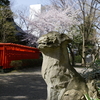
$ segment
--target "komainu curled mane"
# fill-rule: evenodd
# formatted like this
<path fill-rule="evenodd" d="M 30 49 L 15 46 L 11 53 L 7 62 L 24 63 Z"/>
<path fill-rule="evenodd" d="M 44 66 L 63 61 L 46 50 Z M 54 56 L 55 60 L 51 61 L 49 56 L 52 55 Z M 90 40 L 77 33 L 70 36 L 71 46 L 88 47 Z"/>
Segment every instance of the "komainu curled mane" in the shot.
<path fill-rule="evenodd" d="M 71 41 L 68 37 L 67 35 L 58 33 L 59 32 L 48 32 L 50 33 L 46 34 L 39 38 L 38 42 L 39 46 L 38 47 L 42 53 L 43 57 L 42 70 L 42 76 L 45 81 L 47 85 L 48 94 L 47 99 L 48 100 L 86 100 L 84 96 L 84 94 L 88 94 L 89 96 L 93 98 L 97 98 L 97 91 L 95 87 L 96 86 L 91 83 L 86 83 L 86 82 L 82 76 L 81 77 L 79 73 L 75 72 L 77 71 L 69 64 L 69 59 L 67 47 L 68 43 L 72 42 Z"/>

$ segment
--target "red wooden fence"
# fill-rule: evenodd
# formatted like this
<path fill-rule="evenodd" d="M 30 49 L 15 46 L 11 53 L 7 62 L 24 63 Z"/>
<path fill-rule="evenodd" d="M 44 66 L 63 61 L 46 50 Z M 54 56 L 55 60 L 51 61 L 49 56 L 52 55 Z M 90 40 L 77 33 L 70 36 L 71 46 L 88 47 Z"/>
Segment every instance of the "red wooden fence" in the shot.
<path fill-rule="evenodd" d="M 11 43 L 0 43 L 0 66 L 2 66 L 2 69 L 12 68 L 12 66 L 10 66 L 11 61 L 14 60 L 29 59 L 38 59 L 40 54 L 39 49 L 32 47 L 25 46 Z"/>

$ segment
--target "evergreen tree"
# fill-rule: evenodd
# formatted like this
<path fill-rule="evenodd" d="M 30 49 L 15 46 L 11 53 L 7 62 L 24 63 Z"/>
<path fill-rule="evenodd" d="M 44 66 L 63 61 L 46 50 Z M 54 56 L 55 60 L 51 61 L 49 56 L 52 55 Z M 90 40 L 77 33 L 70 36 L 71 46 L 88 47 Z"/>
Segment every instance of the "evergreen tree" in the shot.
<path fill-rule="evenodd" d="M 7 43 L 7 42 L 11 42 L 16 43 L 17 41 L 15 35 L 16 31 L 15 26 L 16 28 L 13 18 L 13 14 L 10 8 L 10 1 L 8 0 L 0 0 L 0 42 Z"/>
<path fill-rule="evenodd" d="M 10 5 L 10 1 L 8 0 L 0 0 L 0 5 L 5 6 L 9 6 Z"/>

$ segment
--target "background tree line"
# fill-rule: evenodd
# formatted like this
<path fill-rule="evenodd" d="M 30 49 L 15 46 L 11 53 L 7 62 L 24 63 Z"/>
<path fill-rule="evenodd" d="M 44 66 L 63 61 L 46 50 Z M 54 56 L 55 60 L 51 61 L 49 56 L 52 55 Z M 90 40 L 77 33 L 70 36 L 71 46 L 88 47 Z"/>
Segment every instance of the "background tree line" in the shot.
<path fill-rule="evenodd" d="M 50 5 L 46 5 L 44 6 L 42 14 L 36 14 L 40 20 L 42 18 L 42 21 L 38 20 L 35 21 L 30 19 L 28 16 L 23 17 L 25 13 L 25 10 L 22 9 L 18 11 L 15 15 L 17 15 L 20 20 L 20 23 L 16 23 L 21 27 L 26 25 L 26 29 L 28 34 L 26 34 L 24 40 L 28 40 L 28 43 L 31 44 L 36 44 L 36 42 L 39 37 L 37 37 L 31 34 L 34 30 L 38 28 L 38 30 L 40 30 L 41 35 L 45 33 L 42 32 L 45 32 L 49 30 L 50 27 L 51 31 L 55 30 L 53 29 L 55 26 L 56 31 L 62 32 L 61 31 L 63 30 L 63 33 L 67 34 L 68 36 L 72 38 L 72 40 L 73 40 L 71 44 L 69 44 L 69 48 L 72 61 L 72 64 L 75 65 L 75 59 L 76 61 L 75 54 L 73 54 L 77 51 L 74 50 L 77 50 L 78 57 L 83 60 L 81 60 L 82 65 L 86 67 L 87 63 L 86 59 L 87 55 L 91 55 L 92 59 L 93 57 L 91 64 L 97 59 L 99 59 L 99 42 L 100 24 L 100 4 L 99 0 L 59 0 L 50 0 L 52 5 L 55 9 L 49 7 Z M 3 21 L 5 20 L 0 20 L 0 21 L 5 23 L 5 24 L 0 25 L 2 30 L 0 32 L 1 38 L 0 40 L 3 42 L 12 42 L 16 41 L 15 37 L 13 37 L 15 33 L 14 24 L 10 21 L 13 20 L 13 15 L 9 7 L 9 3 L 8 0 L 1 0 L 2 2 L 0 3 L 2 7 L 4 7 L 5 2 L 8 8 L 6 9 L 9 14 L 5 15 L 6 23 Z M 49 15 L 54 16 L 54 11 L 56 9 L 60 9 L 58 16 L 62 17 L 62 21 L 60 18 L 58 22 L 52 17 Z M 69 21 L 67 17 L 74 19 L 75 20 Z M 78 23 L 73 24 L 76 19 Z M 69 8 L 69 12 L 65 12 L 67 8 L 67 11 Z M 56 26 L 55 24 L 53 21 L 56 21 Z M 51 13 L 48 13 L 48 11 L 51 11 Z M 68 24 L 65 24 L 69 22 L 70 22 L 68 26 Z M 43 23 L 44 21 L 46 24 L 46 25 Z M 12 26 L 10 27 L 8 29 L 8 26 Z M 66 13 L 66 16 L 63 14 Z M 62 22 L 60 25 L 59 22 Z M 3 11 L 1 8 L 1 12 Z M 39 26 L 41 23 L 41 27 Z M 4 15 L 3 13 L 2 17 Z M 44 17 L 45 20 L 43 20 Z M 12 37 L 12 38 L 9 37 L 13 36 Z M 80 13 L 77 12 L 79 11 Z M 4 3 L 2 3 L 3 1 Z M 62 30 L 60 30 L 61 28 Z M 63 29 L 62 28 L 63 26 Z"/>
<path fill-rule="evenodd" d="M 73 27 L 72 26 L 72 30 L 73 30 L 75 31 L 70 31 L 73 36 L 73 44 L 72 42 L 71 46 L 74 51 L 75 47 L 78 51 L 78 53 L 82 59 L 82 65 L 85 66 L 86 66 L 87 63 L 86 58 L 86 57 L 88 54 L 91 55 L 92 59 L 91 65 L 96 59 L 100 58 L 99 57 L 99 46 L 100 34 L 99 36 L 100 30 L 100 2 L 97 0 L 72 0 L 68 2 L 69 1 L 65 0 L 51 0 L 52 4 L 57 7 L 60 6 L 58 7 L 63 7 L 63 10 L 67 5 L 68 7 L 68 3 L 69 3 L 69 5 L 75 4 L 74 9 L 80 9 L 81 13 L 77 15 L 77 18 L 80 22 L 80 24 Z M 72 63 L 74 66 L 75 59 L 73 55 L 73 52 L 71 52 L 72 58 Z"/>

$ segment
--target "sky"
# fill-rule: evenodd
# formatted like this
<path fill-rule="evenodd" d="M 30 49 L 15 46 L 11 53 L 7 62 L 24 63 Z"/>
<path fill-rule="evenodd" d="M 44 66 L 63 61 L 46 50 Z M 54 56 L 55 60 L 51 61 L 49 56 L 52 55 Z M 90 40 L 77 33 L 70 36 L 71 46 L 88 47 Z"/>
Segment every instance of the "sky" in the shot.
<path fill-rule="evenodd" d="M 11 5 L 11 10 L 16 14 L 17 9 L 18 10 L 22 10 L 20 9 L 25 10 L 26 8 L 26 11 L 29 17 L 29 9 L 30 5 L 41 4 L 43 5 L 50 4 L 50 0 L 9 0 Z M 18 19 L 14 18 L 15 22 L 18 22 Z"/>
<path fill-rule="evenodd" d="M 51 3 L 50 2 L 50 0 L 8 0 L 10 1 L 12 6 L 13 6 L 14 10 L 15 8 L 19 8 L 21 6 L 29 7 L 30 5 L 37 4 L 42 4 L 43 5 Z"/>

